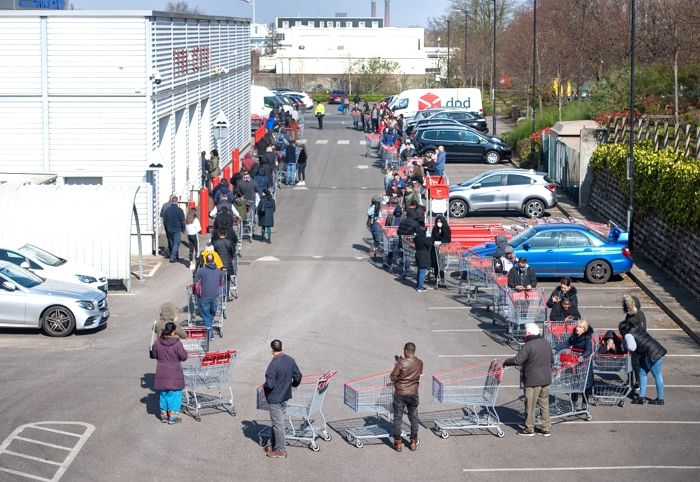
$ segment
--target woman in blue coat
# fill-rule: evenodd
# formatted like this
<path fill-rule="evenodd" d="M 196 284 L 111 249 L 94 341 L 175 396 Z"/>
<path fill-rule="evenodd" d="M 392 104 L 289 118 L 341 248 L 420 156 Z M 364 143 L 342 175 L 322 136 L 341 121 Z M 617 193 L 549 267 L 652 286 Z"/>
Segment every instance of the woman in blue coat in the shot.
<path fill-rule="evenodd" d="M 269 245 L 271 242 L 271 229 L 274 225 L 274 214 L 276 207 L 275 201 L 270 194 L 269 189 L 264 189 L 257 209 L 258 218 L 258 222 L 261 227 L 261 240 L 266 241 Z"/>

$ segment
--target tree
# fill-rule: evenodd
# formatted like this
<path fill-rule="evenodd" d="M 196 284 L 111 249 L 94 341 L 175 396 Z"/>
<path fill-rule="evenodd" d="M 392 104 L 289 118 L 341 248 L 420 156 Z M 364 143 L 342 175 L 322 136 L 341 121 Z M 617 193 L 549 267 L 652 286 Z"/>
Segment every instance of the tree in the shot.
<path fill-rule="evenodd" d="M 166 7 L 165 11 L 167 12 L 187 14 L 201 15 L 204 13 L 197 7 L 192 7 L 185 1 L 169 1 Z"/>
<path fill-rule="evenodd" d="M 267 56 L 274 56 L 281 46 L 281 40 L 279 35 L 277 34 L 276 29 L 274 24 L 270 24 L 268 29 L 268 33 L 265 39 L 265 43 L 264 54 Z"/>
<path fill-rule="evenodd" d="M 352 64 L 350 71 L 354 77 L 361 93 L 382 93 L 390 91 L 395 86 L 391 84 L 394 82 L 393 76 L 399 67 L 397 62 L 377 57 L 366 59 L 359 59 Z"/>

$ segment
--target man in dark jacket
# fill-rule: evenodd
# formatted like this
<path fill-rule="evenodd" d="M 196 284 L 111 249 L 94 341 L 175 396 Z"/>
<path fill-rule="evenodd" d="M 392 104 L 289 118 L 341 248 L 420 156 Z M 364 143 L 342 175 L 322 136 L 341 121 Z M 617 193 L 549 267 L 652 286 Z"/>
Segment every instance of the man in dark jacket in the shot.
<path fill-rule="evenodd" d="M 226 276 L 227 287 L 226 291 L 227 297 L 227 301 L 232 301 L 231 290 L 231 282 L 232 278 L 235 274 L 233 262 L 236 255 L 235 252 L 235 248 L 238 241 L 235 232 L 231 232 L 233 237 L 229 240 L 229 234 L 226 227 L 220 229 L 218 238 L 212 242 L 214 249 L 221 259 L 224 269 L 227 271 Z"/>
<path fill-rule="evenodd" d="M 229 183 L 226 179 L 222 179 L 221 181 L 214 190 L 213 195 L 214 205 L 217 206 L 220 204 L 222 197 L 226 196 L 230 203 L 234 197 L 232 193 L 229 188 Z"/>
<path fill-rule="evenodd" d="M 551 423 L 549 408 L 549 386 L 552 380 L 553 353 L 550 344 L 540 336 L 540 329 L 536 323 L 528 323 L 525 327 L 525 342 L 516 356 L 505 360 L 503 366 L 521 366 L 521 380 L 524 387 L 526 417 L 524 429 L 518 432 L 521 436 L 533 436 L 535 432 L 535 412 L 536 404 L 540 406 L 542 423 L 541 430 L 542 435 L 546 437 L 550 435 Z"/>
<path fill-rule="evenodd" d="M 213 254 L 207 254 L 205 261 L 205 265 L 196 272 L 195 279 L 195 286 L 201 283 L 201 291 L 199 294 L 199 308 L 204 324 L 209 330 L 209 336 L 211 340 L 214 319 L 218 308 L 218 299 L 220 296 L 220 291 L 224 281 L 223 276 L 223 272 L 216 267 Z"/>
<path fill-rule="evenodd" d="M 244 174 L 241 182 L 237 185 L 236 189 L 236 193 L 240 194 L 253 206 L 255 206 L 256 200 L 256 192 L 258 195 L 262 192 L 256 182 L 252 180 L 251 176 L 248 173 Z"/>
<path fill-rule="evenodd" d="M 294 359 L 283 352 L 282 342 L 276 339 L 271 342 L 271 347 L 273 358 L 269 364 L 265 374 L 264 390 L 270 413 L 272 428 L 270 442 L 265 448 L 268 457 L 275 458 L 283 458 L 287 457 L 285 434 L 285 423 L 284 418 L 287 401 L 292 398 L 292 387 L 296 387 L 301 383 L 302 375 Z"/>
<path fill-rule="evenodd" d="M 527 264 L 527 259 L 523 257 L 518 260 L 518 263 L 508 272 L 508 287 L 516 291 L 521 291 L 533 289 L 537 286 L 537 281 L 534 269 Z"/>
<path fill-rule="evenodd" d="M 420 377 L 423 372 L 423 362 L 415 356 L 416 344 L 409 342 L 404 345 L 404 358 L 396 356 L 396 364 L 390 375 L 390 379 L 394 384 L 393 407 L 394 418 L 393 423 L 394 448 L 397 452 L 401 452 L 403 443 L 401 435 L 401 431 L 404 408 L 407 409 L 411 428 L 409 449 L 414 452 L 417 448 L 418 443 L 418 428 L 419 424 L 418 413 L 419 398 L 418 394 Z"/>
<path fill-rule="evenodd" d="M 174 263 L 178 261 L 178 253 L 182 234 L 185 230 L 185 218 L 183 210 L 177 205 L 178 199 L 177 195 L 170 198 L 171 205 L 163 211 L 163 219 L 168 245 L 169 254 L 171 263 Z"/>
<path fill-rule="evenodd" d="M 581 319 L 581 315 L 576 306 L 573 306 L 571 302 L 567 297 L 552 306 L 549 318 L 550 321 L 565 322 L 570 322 Z"/>

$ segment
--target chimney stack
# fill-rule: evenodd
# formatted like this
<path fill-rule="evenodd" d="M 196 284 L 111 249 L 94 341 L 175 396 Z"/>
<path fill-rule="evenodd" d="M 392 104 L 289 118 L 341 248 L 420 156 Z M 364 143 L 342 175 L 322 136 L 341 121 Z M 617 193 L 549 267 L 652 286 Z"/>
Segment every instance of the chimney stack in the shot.
<path fill-rule="evenodd" d="M 385 0 L 384 24 L 384 27 L 389 27 L 390 25 L 390 0 Z"/>
<path fill-rule="evenodd" d="M 376 0 L 372 0 L 371 3 L 371 17 L 376 17 Z"/>

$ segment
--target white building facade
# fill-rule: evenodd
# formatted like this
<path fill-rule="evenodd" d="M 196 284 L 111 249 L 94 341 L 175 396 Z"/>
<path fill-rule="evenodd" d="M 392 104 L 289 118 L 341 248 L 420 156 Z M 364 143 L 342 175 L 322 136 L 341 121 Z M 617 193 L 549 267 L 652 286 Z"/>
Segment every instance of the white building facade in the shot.
<path fill-rule="evenodd" d="M 398 62 L 397 74 L 416 75 L 424 74 L 435 63 L 428 61 L 424 45 L 424 28 L 396 28 L 383 26 L 383 19 L 374 17 L 361 18 L 357 17 L 276 18 L 276 31 L 280 40 L 280 47 L 274 56 L 260 57 L 260 70 L 280 74 L 341 74 L 348 73 L 349 67 L 369 58 L 377 57 Z"/>
<path fill-rule="evenodd" d="M 218 147 L 222 166 L 231 162 L 233 148 L 245 149 L 249 145 L 250 87 L 249 20 L 226 17 L 191 16 L 149 11 L 76 11 L 0 11 L 0 172 L 44 173 L 56 175 L 58 184 L 138 184 L 137 206 L 143 232 L 150 236 L 155 250 L 160 221 L 158 214 L 161 205 L 172 192 L 187 200 L 201 186 L 200 153 Z M 217 147 L 212 126 L 222 111 L 228 121 L 228 132 Z"/>

